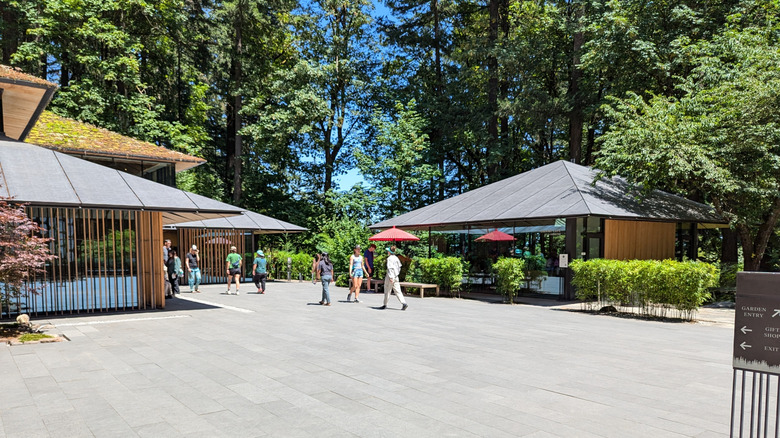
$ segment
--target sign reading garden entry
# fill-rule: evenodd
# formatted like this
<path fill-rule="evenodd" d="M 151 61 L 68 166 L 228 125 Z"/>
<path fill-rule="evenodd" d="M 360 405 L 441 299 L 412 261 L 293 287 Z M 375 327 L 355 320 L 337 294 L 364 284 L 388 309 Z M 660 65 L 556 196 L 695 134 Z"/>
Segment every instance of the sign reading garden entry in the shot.
<path fill-rule="evenodd" d="M 734 368 L 774 374 L 780 374 L 780 273 L 769 273 L 741 272 L 737 275 L 737 284 L 733 364 Z"/>

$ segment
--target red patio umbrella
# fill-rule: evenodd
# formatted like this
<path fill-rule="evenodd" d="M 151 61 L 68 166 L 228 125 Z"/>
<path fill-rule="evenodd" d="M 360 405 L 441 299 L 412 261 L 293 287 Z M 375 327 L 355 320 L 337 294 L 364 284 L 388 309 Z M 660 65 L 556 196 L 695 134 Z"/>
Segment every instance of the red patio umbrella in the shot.
<path fill-rule="evenodd" d="M 501 241 L 512 241 L 517 240 L 513 236 L 503 232 L 499 231 L 497 229 L 474 240 L 476 241 L 492 241 L 496 242 Z"/>
<path fill-rule="evenodd" d="M 396 228 L 394 225 L 392 228 L 378 233 L 368 239 L 371 241 L 415 241 L 420 240 L 419 237 L 413 235 L 407 232 Z"/>

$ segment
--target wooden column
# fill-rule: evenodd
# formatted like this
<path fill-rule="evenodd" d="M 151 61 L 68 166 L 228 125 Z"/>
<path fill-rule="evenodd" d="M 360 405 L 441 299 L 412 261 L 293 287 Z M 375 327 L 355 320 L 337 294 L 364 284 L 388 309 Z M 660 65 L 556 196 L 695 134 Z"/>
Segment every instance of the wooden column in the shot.
<path fill-rule="evenodd" d="M 138 270 L 141 301 L 140 307 L 153 309 L 165 307 L 162 246 L 163 242 L 162 233 L 162 213 L 143 211 L 137 214 L 138 224 L 137 238 L 138 244 Z"/>
<path fill-rule="evenodd" d="M 577 218 L 566 218 L 565 243 L 565 253 L 568 254 L 569 259 L 569 263 L 578 257 L 577 250 L 577 240 L 579 237 L 577 234 Z M 570 268 L 564 268 L 564 292 L 563 299 L 568 300 L 573 300 L 575 297 L 575 292 L 571 282 L 573 275 Z"/>

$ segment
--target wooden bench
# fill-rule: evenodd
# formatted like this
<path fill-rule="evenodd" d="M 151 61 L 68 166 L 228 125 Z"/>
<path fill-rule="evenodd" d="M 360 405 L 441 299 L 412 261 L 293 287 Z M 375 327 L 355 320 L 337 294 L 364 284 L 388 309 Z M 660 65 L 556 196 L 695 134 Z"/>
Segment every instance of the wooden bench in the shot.
<path fill-rule="evenodd" d="M 420 297 L 424 299 L 424 293 L 425 289 L 435 289 L 436 295 L 438 298 L 439 294 L 439 285 L 435 284 L 414 283 L 412 282 L 399 282 L 401 289 L 406 288 L 416 288 L 420 290 Z"/>
<path fill-rule="evenodd" d="M 378 292 L 378 286 L 384 284 L 384 280 L 374 279 L 372 278 L 370 284 L 367 284 L 369 280 L 364 278 L 362 281 L 361 288 L 364 284 L 366 285 L 366 289 L 367 291 L 371 291 Z"/>
<path fill-rule="evenodd" d="M 408 282 L 400 282 L 399 284 L 403 292 L 403 288 L 415 288 L 420 290 L 420 297 L 424 299 L 424 293 L 425 289 L 434 289 L 437 297 L 439 296 L 439 285 L 435 284 L 431 284 Z M 372 285 L 378 286 L 373 290 L 378 293 L 380 284 L 384 290 L 384 281 L 372 279 L 371 281 Z"/>

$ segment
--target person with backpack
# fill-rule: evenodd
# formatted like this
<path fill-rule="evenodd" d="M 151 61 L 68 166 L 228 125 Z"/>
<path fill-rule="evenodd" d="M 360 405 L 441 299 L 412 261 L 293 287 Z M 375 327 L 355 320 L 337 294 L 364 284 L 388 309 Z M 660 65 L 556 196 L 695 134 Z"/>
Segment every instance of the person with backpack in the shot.
<path fill-rule="evenodd" d="M 231 246 L 230 253 L 226 258 L 228 279 L 227 282 L 227 295 L 231 294 L 230 288 L 232 280 L 235 280 L 236 288 L 235 294 L 239 296 L 239 291 L 240 279 L 242 271 L 242 259 L 241 255 L 237 254 L 237 250 L 235 246 Z"/>
<path fill-rule="evenodd" d="M 322 300 L 318 303 L 325 306 L 330 306 L 331 302 L 329 294 L 329 286 L 333 279 L 333 265 L 329 258 L 328 252 L 323 252 L 321 255 L 321 259 L 317 268 L 317 277 L 322 281 Z"/>
<path fill-rule="evenodd" d="M 168 277 L 168 281 L 170 284 L 171 289 L 169 297 L 174 298 L 179 293 L 179 277 L 183 274 L 181 260 L 178 256 L 175 249 L 168 249 L 168 258 L 166 265 Z"/>
<path fill-rule="evenodd" d="M 253 264 L 253 280 L 257 288 L 257 294 L 265 294 L 266 284 L 267 271 L 266 269 L 267 265 L 267 261 L 262 250 L 258 250 L 255 257 Z"/>

